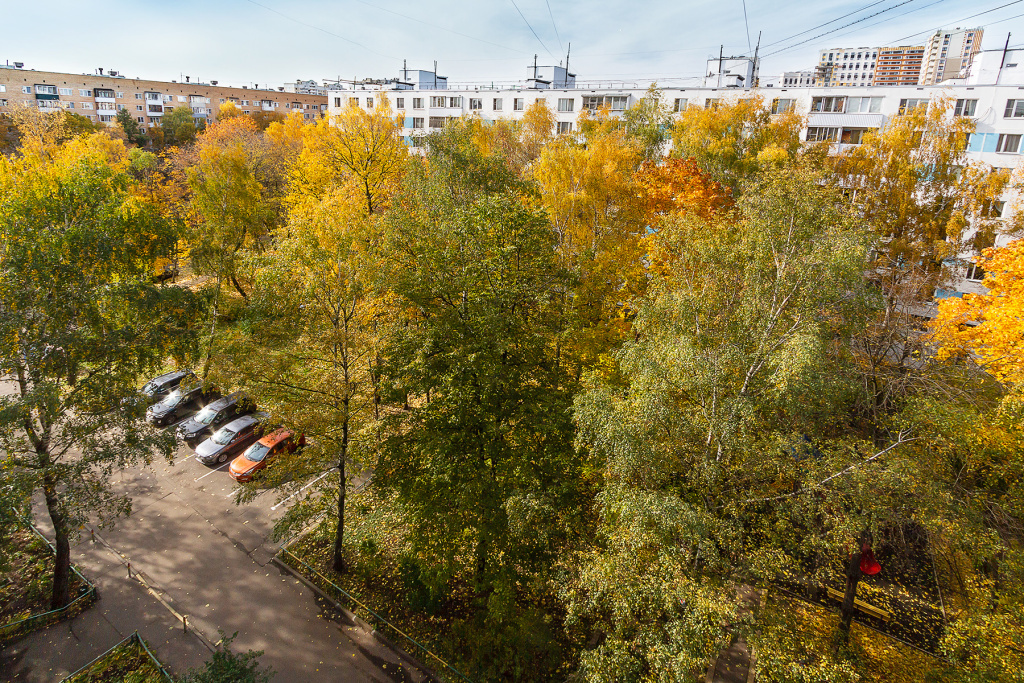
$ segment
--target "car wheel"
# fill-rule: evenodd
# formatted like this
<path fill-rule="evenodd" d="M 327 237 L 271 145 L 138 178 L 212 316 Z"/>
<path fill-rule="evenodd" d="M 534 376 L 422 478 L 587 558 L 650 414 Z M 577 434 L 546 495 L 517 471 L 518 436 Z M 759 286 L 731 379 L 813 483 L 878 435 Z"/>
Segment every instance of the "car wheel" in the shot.
<path fill-rule="evenodd" d="M 219 464 L 221 464 L 225 462 L 226 458 L 227 457 L 225 453 L 221 453 L 218 455 L 217 462 Z"/>

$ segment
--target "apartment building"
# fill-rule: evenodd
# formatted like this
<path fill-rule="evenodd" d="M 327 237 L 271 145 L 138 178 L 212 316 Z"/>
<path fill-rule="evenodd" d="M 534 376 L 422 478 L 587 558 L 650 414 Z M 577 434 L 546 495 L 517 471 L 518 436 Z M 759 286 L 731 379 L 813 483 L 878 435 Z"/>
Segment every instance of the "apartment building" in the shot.
<path fill-rule="evenodd" d="M 678 112 L 690 107 L 714 107 L 724 102 L 760 97 L 771 114 L 793 111 L 808 118 L 802 137 L 806 142 L 828 142 L 834 154 L 861 143 L 868 132 L 884 128 L 890 118 L 945 96 L 955 100 L 951 115 L 971 117 L 977 127 L 968 144 L 968 157 L 998 168 L 1015 169 L 1024 159 L 1024 68 L 1016 69 L 1017 56 L 1024 58 L 1024 51 L 1010 51 L 1006 61 L 1015 68 L 1003 68 L 1000 85 L 982 85 L 978 74 L 971 85 L 965 82 L 927 87 L 912 85 L 861 86 L 854 92 L 844 82 L 832 87 L 787 86 L 785 82 L 777 86 L 755 89 L 692 87 L 665 87 L 661 93 L 672 110 Z M 541 100 L 555 114 L 555 134 L 575 134 L 579 113 L 607 107 L 613 116 L 620 116 L 644 97 L 648 89 L 639 83 L 629 87 L 598 87 L 572 79 L 573 87 L 558 87 L 530 78 L 515 84 L 490 87 L 462 86 L 424 72 L 414 81 L 399 79 L 330 91 L 328 111 L 332 116 L 353 105 L 370 111 L 385 98 L 403 120 L 402 137 L 411 148 L 421 146 L 423 136 L 442 128 L 453 118 L 478 117 L 486 121 L 521 118 L 530 106 Z M 940 297 L 981 291 L 982 272 L 971 264 L 972 254 L 961 254 L 954 270 L 954 289 L 936 293 Z M 1009 189 L 998 210 L 1011 214 L 1018 192 Z M 995 246 L 1005 245 L 1012 237 L 1000 234 Z M 861 59 L 877 52 L 860 48 Z"/>
<path fill-rule="evenodd" d="M 817 68 L 816 85 L 828 87 L 864 87 L 872 84 L 874 79 L 877 56 L 880 48 L 875 47 L 844 48 L 838 47 L 819 51 L 819 56 Z"/>
<path fill-rule="evenodd" d="M 925 50 L 925 46 L 898 46 L 896 47 L 883 47 L 878 49 L 875 72 L 872 84 L 878 86 L 910 86 L 917 85 L 920 79 Z"/>
<path fill-rule="evenodd" d="M 940 30 L 933 34 L 926 45 L 918 85 L 931 85 L 951 79 L 965 77 L 975 55 L 980 51 L 983 34 L 983 28 L 965 29 L 958 28 L 953 31 Z"/>
<path fill-rule="evenodd" d="M 816 85 L 817 69 L 805 69 L 807 70 L 783 72 L 778 79 L 778 85 L 782 87 L 807 87 Z"/>
<path fill-rule="evenodd" d="M 301 110 L 304 119 L 312 121 L 326 114 L 327 100 L 325 95 L 285 92 L 283 87 L 278 89 L 219 86 L 216 81 L 201 83 L 131 79 L 114 72 L 91 74 L 76 74 L 30 70 L 15 66 L 0 65 L 0 112 L 5 112 L 16 106 L 31 106 L 46 111 L 65 109 L 99 123 L 112 124 L 119 110 L 128 110 L 143 127 L 158 126 L 162 116 L 175 107 L 188 107 L 197 123 L 216 119 L 222 105 L 232 101 L 245 115 L 261 111 L 287 114 Z"/>

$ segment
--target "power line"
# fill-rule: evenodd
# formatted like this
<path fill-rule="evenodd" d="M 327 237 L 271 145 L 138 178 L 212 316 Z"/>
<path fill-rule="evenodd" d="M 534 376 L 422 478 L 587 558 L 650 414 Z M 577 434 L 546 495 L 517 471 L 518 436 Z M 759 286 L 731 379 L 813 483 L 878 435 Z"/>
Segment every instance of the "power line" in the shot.
<path fill-rule="evenodd" d="M 846 18 L 877 5 L 885 2 L 888 0 L 876 0 L 876 1 L 858 9 L 836 18 L 790 36 L 764 45 L 763 47 L 769 47 L 783 43 L 800 36 Z"/>
<path fill-rule="evenodd" d="M 369 52 L 378 56 L 397 60 L 398 58 L 393 56 L 381 53 L 367 46 L 343 36 L 327 30 L 321 27 L 304 22 L 253 0 L 245 0 L 248 2 L 300 25 L 316 30 L 359 47 Z"/>
<path fill-rule="evenodd" d="M 750 38 L 749 25 L 747 14 L 747 10 L 745 0 L 742 0 L 744 18 L 748 48 L 748 53 L 752 51 Z"/>
<path fill-rule="evenodd" d="M 546 46 L 523 14 L 514 0 L 509 0 L 513 5 L 534 36 L 548 54 L 553 58 L 555 57 L 551 52 Z"/>
<path fill-rule="evenodd" d="M 465 38 L 497 47 L 513 52 L 525 54 L 522 50 L 512 48 L 477 37 L 473 36 L 438 25 L 434 24 L 382 7 L 373 4 L 362 0 L 355 0 L 359 3 L 372 8 L 436 29 L 448 32 Z"/>
<path fill-rule="evenodd" d="M 551 22 L 555 32 L 556 38 L 558 40 L 559 44 L 560 51 L 564 49 L 562 45 L 562 42 L 554 19 L 549 0 L 545 0 L 548 9 Z"/>
<path fill-rule="evenodd" d="M 849 27 L 915 1 L 916 0 L 903 0 L 902 2 L 861 18 L 849 23 L 831 30 L 821 33 L 771 53 L 765 54 L 762 58 L 768 57 L 794 48 L 822 37 Z M 944 0 L 938 0 L 939 3 Z"/>
<path fill-rule="evenodd" d="M 1002 9 L 1006 7 L 1018 4 L 1024 0 L 1013 0 L 1013 1 L 985 11 L 981 12 L 950 22 L 954 24 L 960 22 Z M 886 44 L 891 45 L 916 36 L 930 33 L 933 31 L 942 30 L 942 25 L 936 28 L 915 33 L 903 37 Z M 999 21 L 1005 21 L 1006 19 Z"/>

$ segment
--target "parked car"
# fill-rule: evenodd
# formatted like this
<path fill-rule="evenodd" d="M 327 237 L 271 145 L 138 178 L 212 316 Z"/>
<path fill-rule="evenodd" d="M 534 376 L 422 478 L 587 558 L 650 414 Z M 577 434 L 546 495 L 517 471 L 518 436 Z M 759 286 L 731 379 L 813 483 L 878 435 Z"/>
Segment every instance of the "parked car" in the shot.
<path fill-rule="evenodd" d="M 191 385 L 180 385 L 161 401 L 149 407 L 146 412 L 146 421 L 156 426 L 162 426 L 173 423 L 183 416 L 191 413 L 197 405 L 216 396 L 216 392 L 209 388 L 204 388 L 202 384 L 193 384 Z"/>
<path fill-rule="evenodd" d="M 283 452 L 293 452 L 299 448 L 305 446 L 305 436 L 300 434 L 296 440 L 293 430 L 279 429 L 263 437 L 253 444 L 241 455 L 234 459 L 229 467 L 229 472 L 232 478 L 240 482 L 245 482 L 251 480 L 254 474 L 267 466 L 270 461 Z"/>
<path fill-rule="evenodd" d="M 267 413 L 256 413 L 236 418 L 221 428 L 210 437 L 196 447 L 196 459 L 207 465 L 224 462 L 228 459 L 235 457 L 264 435 L 264 431 L 267 427 L 266 422 L 269 416 Z"/>
<path fill-rule="evenodd" d="M 242 392 L 235 392 L 222 398 L 215 400 L 204 407 L 197 413 L 179 425 L 176 432 L 177 438 L 191 445 L 195 445 L 209 436 L 219 427 L 234 418 L 252 412 L 255 408 L 255 402 L 248 396 Z"/>
<path fill-rule="evenodd" d="M 149 405 L 161 401 L 183 382 L 195 382 L 196 378 L 193 372 L 189 369 L 181 369 L 164 374 L 152 379 L 143 386 L 140 392 L 146 399 Z"/>

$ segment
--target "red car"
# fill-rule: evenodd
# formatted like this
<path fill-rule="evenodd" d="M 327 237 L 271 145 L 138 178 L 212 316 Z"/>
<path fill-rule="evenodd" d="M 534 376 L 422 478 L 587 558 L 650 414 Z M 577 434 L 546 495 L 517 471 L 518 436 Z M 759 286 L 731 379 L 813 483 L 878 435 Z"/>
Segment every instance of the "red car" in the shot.
<path fill-rule="evenodd" d="M 249 481 L 256 472 L 266 467 L 271 460 L 282 452 L 293 452 L 299 448 L 305 446 L 305 437 L 301 434 L 296 441 L 293 431 L 286 429 L 278 429 L 253 444 L 241 455 L 234 459 L 229 467 L 230 476 L 237 481 L 242 482 Z"/>

